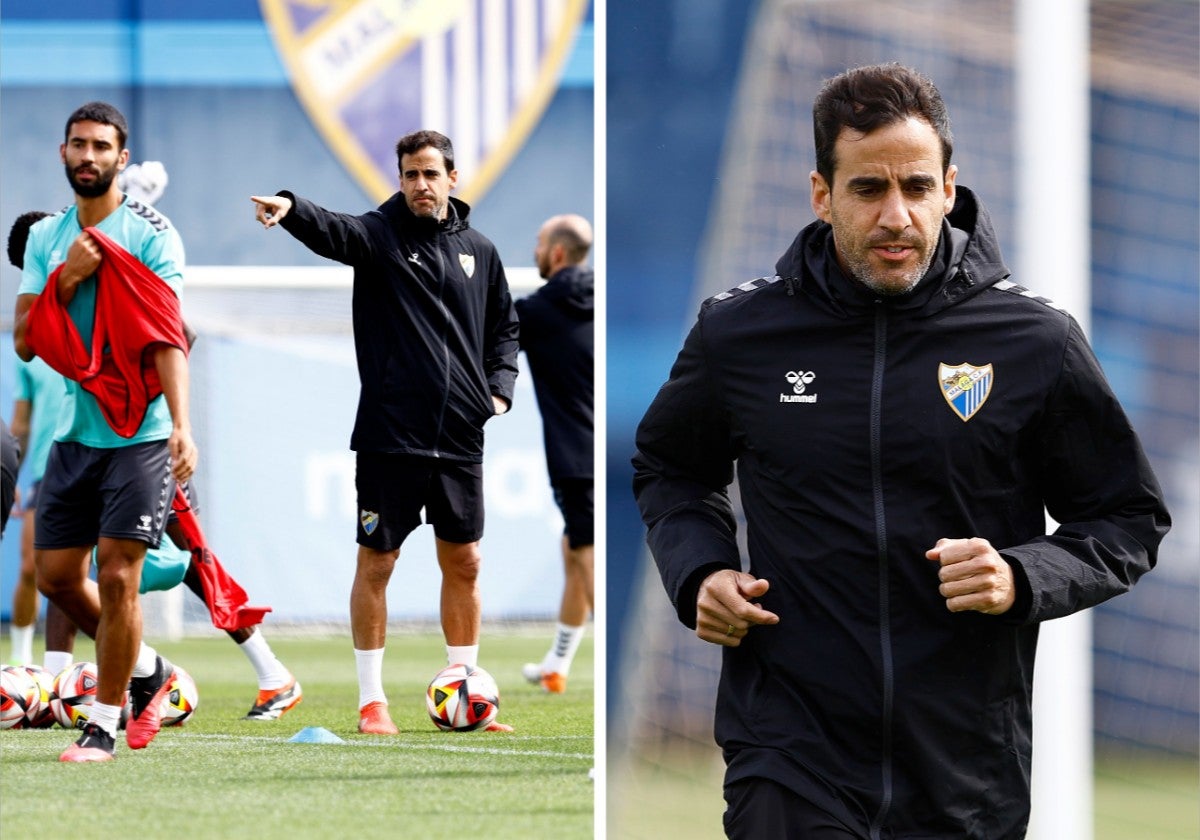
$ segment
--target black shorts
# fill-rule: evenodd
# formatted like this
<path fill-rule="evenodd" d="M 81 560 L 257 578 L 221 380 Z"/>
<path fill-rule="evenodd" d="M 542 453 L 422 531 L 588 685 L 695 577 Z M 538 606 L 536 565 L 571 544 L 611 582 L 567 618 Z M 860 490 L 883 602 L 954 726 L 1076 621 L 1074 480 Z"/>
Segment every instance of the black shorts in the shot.
<path fill-rule="evenodd" d="M 553 496 L 564 518 L 564 531 L 571 549 L 576 549 L 594 544 L 594 481 L 590 479 L 563 479 L 553 485 Z"/>
<path fill-rule="evenodd" d="M 167 442 L 162 440 L 113 448 L 96 448 L 73 442 L 56 442 L 52 444 L 41 488 L 36 521 L 35 547 L 39 549 L 60 549 L 95 544 L 100 536 L 141 541 L 156 549 L 159 545 L 175 488 Z"/>
<path fill-rule="evenodd" d="M 725 785 L 724 794 L 727 806 L 724 816 L 724 826 L 727 837 L 733 840 L 756 838 L 778 838 L 784 840 L 866 840 L 866 835 L 861 835 L 792 790 L 771 779 L 751 776 Z"/>
<path fill-rule="evenodd" d="M 409 534 L 422 523 L 420 513 L 425 508 L 425 522 L 433 525 L 435 535 L 442 540 L 454 543 L 471 543 L 480 540 L 483 534 L 484 516 L 482 465 L 392 453 L 360 452 L 356 454 L 356 484 L 359 512 L 357 527 L 357 544 L 379 551 L 397 550 Z"/>

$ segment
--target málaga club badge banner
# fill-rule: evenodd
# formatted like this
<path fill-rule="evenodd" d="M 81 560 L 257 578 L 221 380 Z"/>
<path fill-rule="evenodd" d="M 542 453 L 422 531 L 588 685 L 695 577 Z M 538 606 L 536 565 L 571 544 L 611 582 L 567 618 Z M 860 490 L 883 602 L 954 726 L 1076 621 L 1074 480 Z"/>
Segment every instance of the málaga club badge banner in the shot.
<path fill-rule="evenodd" d="M 438 130 L 452 139 L 459 176 L 456 194 L 469 202 L 484 194 L 528 137 L 550 101 L 587 9 L 587 0 L 260 0 L 263 14 L 304 108 L 333 151 L 369 195 L 381 202 L 399 189 L 394 144 L 401 135 L 420 129 Z"/>

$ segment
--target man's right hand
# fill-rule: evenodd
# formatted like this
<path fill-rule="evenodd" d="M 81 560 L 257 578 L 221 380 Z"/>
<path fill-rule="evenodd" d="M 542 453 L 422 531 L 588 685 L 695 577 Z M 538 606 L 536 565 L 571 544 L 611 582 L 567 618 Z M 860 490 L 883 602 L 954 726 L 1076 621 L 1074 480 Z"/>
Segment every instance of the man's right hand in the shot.
<path fill-rule="evenodd" d="M 746 573 L 729 569 L 723 569 L 708 575 L 700 586 L 697 599 L 697 636 L 705 641 L 724 646 L 737 647 L 753 625 L 777 624 L 780 618 L 750 600 L 764 595 L 770 586 L 766 579 L 757 579 Z"/>
<path fill-rule="evenodd" d="M 95 274 L 103 259 L 103 254 L 99 246 L 89 233 L 83 231 L 70 245 L 58 279 L 58 295 L 61 302 L 66 303 L 73 298 L 76 287 L 85 280 Z"/>
<path fill-rule="evenodd" d="M 256 204 L 255 218 L 266 228 L 273 227 L 285 217 L 293 206 L 293 202 L 288 198 L 281 196 L 251 196 L 251 200 Z"/>

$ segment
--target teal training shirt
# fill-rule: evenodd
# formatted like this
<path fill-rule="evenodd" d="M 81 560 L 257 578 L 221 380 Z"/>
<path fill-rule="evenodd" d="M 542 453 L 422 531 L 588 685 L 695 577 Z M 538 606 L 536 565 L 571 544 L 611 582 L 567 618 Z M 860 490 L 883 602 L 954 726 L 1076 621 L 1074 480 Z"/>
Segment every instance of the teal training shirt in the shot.
<path fill-rule="evenodd" d="M 159 276 L 181 297 L 183 281 L 184 251 L 181 239 L 167 218 L 156 210 L 126 198 L 118 208 L 96 226 Z M 73 381 L 67 380 L 67 410 L 63 411 L 54 440 L 79 443 L 98 448 L 112 448 L 169 438 L 173 422 L 165 399 L 161 395 L 152 402 L 140 427 L 132 438 L 122 438 L 106 422 L 95 398 Z M 82 231 L 78 219 L 76 207 L 72 205 L 56 215 L 38 221 L 30 230 L 19 294 L 40 294 L 50 274 L 65 261 L 70 246 Z M 95 311 L 96 279 L 92 277 L 81 283 L 66 308 L 86 346 L 90 349 Z"/>
<path fill-rule="evenodd" d="M 181 584 L 191 561 L 191 553 L 175 545 L 168 534 L 163 532 L 159 548 L 148 547 L 144 558 L 139 587 L 139 594 L 144 594 L 150 591 L 167 591 Z M 96 565 L 97 548 L 93 547 L 91 557 L 92 567 Z"/>
<path fill-rule="evenodd" d="M 15 400 L 29 402 L 31 406 L 30 428 L 26 453 L 22 465 L 26 475 L 31 482 L 40 480 L 44 474 L 50 447 L 58 427 L 62 410 L 67 401 L 67 380 L 39 357 L 35 357 L 29 362 L 18 360 Z"/>

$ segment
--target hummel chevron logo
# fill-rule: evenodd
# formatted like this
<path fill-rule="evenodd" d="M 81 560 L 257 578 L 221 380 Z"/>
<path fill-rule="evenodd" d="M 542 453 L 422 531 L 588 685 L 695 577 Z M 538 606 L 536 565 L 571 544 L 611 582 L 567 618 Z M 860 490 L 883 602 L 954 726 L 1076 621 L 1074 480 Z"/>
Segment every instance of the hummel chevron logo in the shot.
<path fill-rule="evenodd" d="M 819 400 L 817 393 L 807 393 L 807 387 L 813 383 L 816 377 L 815 371 L 788 371 L 785 375 L 785 379 L 792 387 L 792 394 L 780 393 L 779 403 L 815 403 Z"/>

